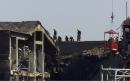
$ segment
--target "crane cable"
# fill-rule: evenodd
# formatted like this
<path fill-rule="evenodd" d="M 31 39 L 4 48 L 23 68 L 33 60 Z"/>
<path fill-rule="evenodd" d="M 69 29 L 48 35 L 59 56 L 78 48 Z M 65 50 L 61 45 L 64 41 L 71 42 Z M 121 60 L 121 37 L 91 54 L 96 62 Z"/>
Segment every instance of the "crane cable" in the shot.
<path fill-rule="evenodd" d="M 111 24 L 113 24 L 114 17 L 113 8 L 113 0 L 112 1 L 112 11 L 111 20 Z"/>

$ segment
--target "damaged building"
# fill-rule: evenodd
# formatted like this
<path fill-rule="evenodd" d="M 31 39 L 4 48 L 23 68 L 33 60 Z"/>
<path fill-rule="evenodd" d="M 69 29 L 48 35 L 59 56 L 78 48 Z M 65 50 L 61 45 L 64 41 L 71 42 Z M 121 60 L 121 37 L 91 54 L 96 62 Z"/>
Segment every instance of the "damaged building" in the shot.
<path fill-rule="evenodd" d="M 0 22 L 0 66 L 0 78 L 1 80 L 14 81 L 24 81 L 22 80 L 31 81 L 43 81 L 43 80 L 51 78 L 57 71 L 56 69 L 58 64 L 57 63 L 56 57 L 58 56 L 59 52 L 59 50 L 55 43 L 49 34 L 47 30 L 43 27 L 39 21 L 25 21 L 23 22 Z"/>

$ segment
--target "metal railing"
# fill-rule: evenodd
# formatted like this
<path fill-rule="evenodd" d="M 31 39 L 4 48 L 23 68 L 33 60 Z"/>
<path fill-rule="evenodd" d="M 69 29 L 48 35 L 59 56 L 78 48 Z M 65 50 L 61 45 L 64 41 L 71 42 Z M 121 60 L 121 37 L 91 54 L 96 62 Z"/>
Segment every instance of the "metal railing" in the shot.
<path fill-rule="evenodd" d="M 104 68 L 102 64 L 101 67 L 101 81 L 124 81 L 130 81 L 130 79 L 129 80 L 127 79 L 130 78 L 130 70 L 130 69 L 120 68 L 114 68 L 108 67 L 110 68 Z"/>

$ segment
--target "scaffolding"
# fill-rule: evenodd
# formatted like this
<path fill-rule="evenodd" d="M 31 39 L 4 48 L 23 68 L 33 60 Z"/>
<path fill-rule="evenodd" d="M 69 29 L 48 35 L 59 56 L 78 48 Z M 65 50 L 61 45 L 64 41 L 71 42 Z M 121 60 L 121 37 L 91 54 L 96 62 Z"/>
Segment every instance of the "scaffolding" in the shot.
<path fill-rule="evenodd" d="M 104 68 L 102 64 L 101 67 L 101 81 L 129 81 L 130 79 L 130 69 L 120 68 L 114 68 L 108 67 L 110 68 Z"/>

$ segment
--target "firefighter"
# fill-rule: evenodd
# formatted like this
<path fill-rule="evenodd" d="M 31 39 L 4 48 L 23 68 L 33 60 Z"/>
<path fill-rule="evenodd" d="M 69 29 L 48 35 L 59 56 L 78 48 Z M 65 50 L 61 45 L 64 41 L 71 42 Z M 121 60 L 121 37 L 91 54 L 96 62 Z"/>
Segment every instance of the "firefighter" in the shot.
<path fill-rule="evenodd" d="M 65 39 L 66 42 L 70 41 L 69 40 L 68 36 L 66 36 Z"/>
<path fill-rule="evenodd" d="M 54 28 L 53 30 L 54 30 L 53 38 L 56 42 L 57 38 L 57 32 Z"/>
<path fill-rule="evenodd" d="M 72 36 L 70 38 L 70 42 L 74 42 L 74 40 Z"/>
<path fill-rule="evenodd" d="M 80 41 L 81 37 L 81 31 L 79 30 L 77 30 L 77 41 Z"/>

